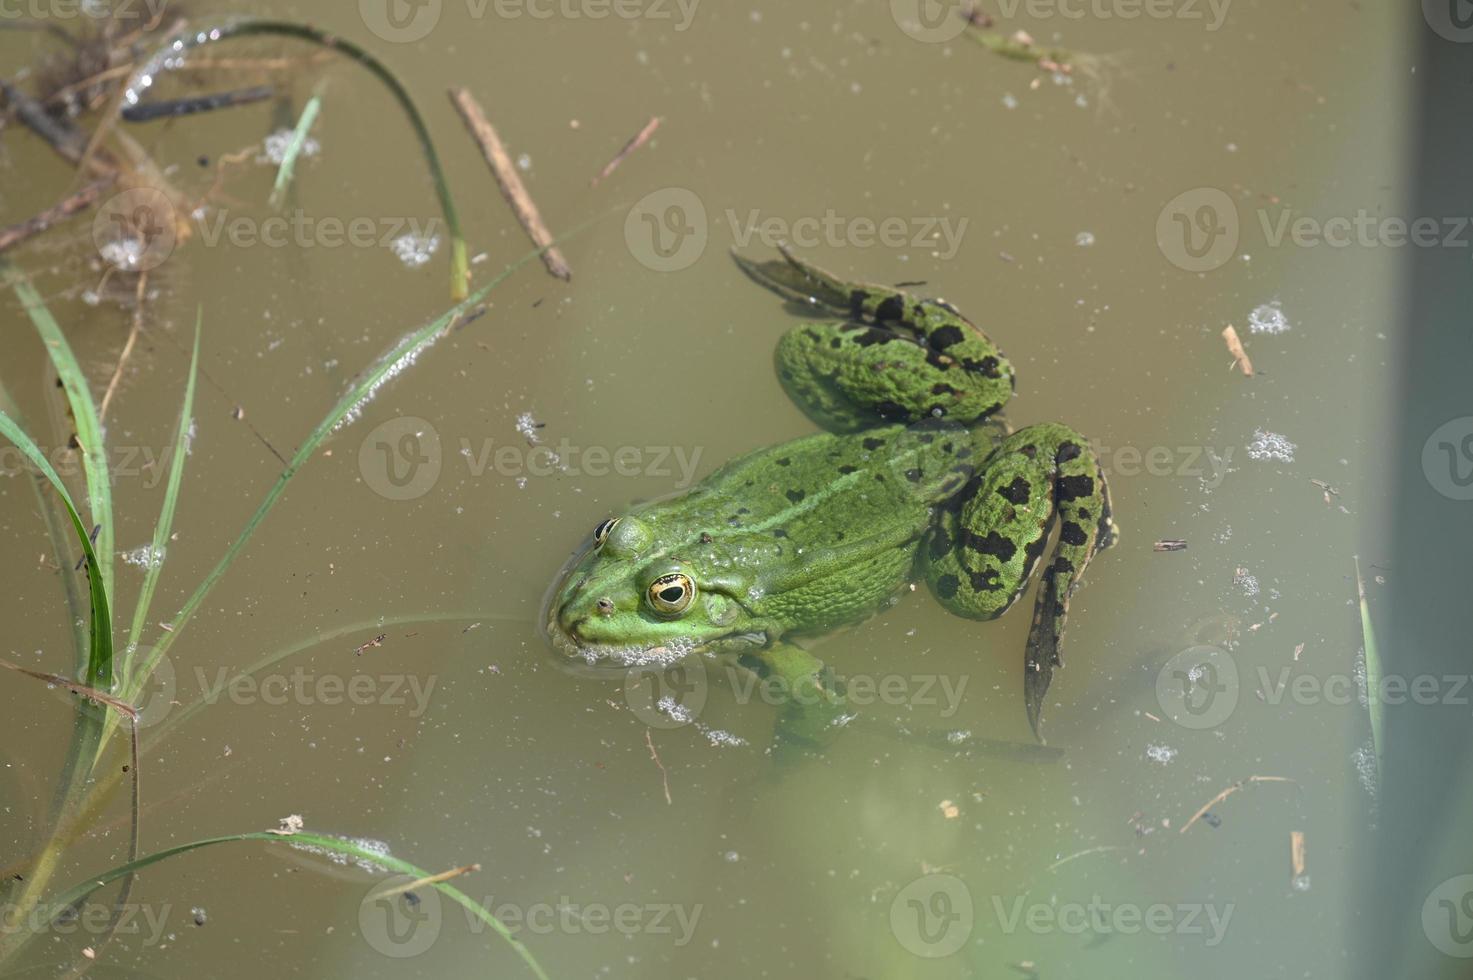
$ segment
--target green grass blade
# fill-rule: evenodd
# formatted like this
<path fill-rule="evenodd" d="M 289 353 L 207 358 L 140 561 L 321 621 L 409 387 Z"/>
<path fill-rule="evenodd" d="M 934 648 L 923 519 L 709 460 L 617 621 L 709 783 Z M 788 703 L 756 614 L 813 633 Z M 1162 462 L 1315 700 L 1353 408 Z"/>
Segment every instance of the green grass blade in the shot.
<path fill-rule="evenodd" d="M 233 16 L 202 27 L 182 27 L 164 42 L 153 57 L 136 68 L 124 87 L 124 98 L 130 103 L 138 101 L 152 83 L 166 72 L 171 61 L 180 61 L 185 52 L 200 45 L 238 37 L 261 35 L 289 37 L 309 42 L 344 55 L 361 65 L 385 85 L 403 110 L 418 140 L 437 193 L 451 242 L 451 296 L 458 301 L 467 295 L 469 276 L 467 251 L 449 186 L 435 147 L 423 118 L 402 82 L 381 62 L 367 50 L 340 36 L 301 23 Z"/>
<path fill-rule="evenodd" d="M 169 858 L 219 844 L 246 841 L 258 841 L 278 846 L 308 846 L 362 861 L 417 879 L 431 879 L 430 873 L 406 861 L 370 850 L 349 841 L 325 835 L 301 832 L 290 834 L 258 831 L 203 839 L 167 848 L 93 876 L 58 895 L 48 903 L 49 916 L 42 928 L 49 927 L 51 920 L 68 908 L 77 904 L 101 887 Z M 457 903 L 489 927 L 508 943 L 539 980 L 548 980 L 546 973 L 524 944 L 497 918 L 463 892 L 443 880 L 426 884 Z"/>
<path fill-rule="evenodd" d="M 73 676 L 81 676 L 87 667 L 89 645 L 86 623 L 87 619 L 75 577 L 70 571 L 74 561 L 74 554 L 68 545 L 71 533 L 62 521 L 44 477 L 38 474 L 27 480 L 35 496 L 44 521 L 66 601 L 69 622 L 72 628 L 74 655 Z M 26 423 L 14 401 L 0 379 L 0 410 L 9 414 L 23 430 Z"/>
<path fill-rule="evenodd" d="M 271 208 L 280 209 L 284 202 L 286 194 L 294 175 L 295 163 L 305 143 L 311 127 L 321 107 L 321 93 L 315 91 L 304 107 L 294 129 L 290 140 L 284 151 L 268 203 Z"/>
<path fill-rule="evenodd" d="M 172 529 L 190 439 L 189 432 L 193 422 L 193 405 L 198 369 L 202 323 L 202 306 L 197 311 L 197 320 L 188 378 L 179 418 L 161 512 L 155 527 L 145 573 L 124 652 L 123 672 L 126 685 L 130 669 L 130 662 L 142 632 L 156 588 Z"/>
<path fill-rule="evenodd" d="M 91 614 L 89 654 L 85 684 L 104 692 L 112 692 L 113 650 L 108 596 L 97 570 L 97 559 L 88 531 L 75 507 L 65 486 L 42 452 L 9 415 L 0 411 L 0 434 L 12 441 L 44 475 L 56 490 L 64 503 L 87 561 Z"/>
<path fill-rule="evenodd" d="M 1382 773 L 1383 754 L 1384 706 L 1381 699 L 1382 681 L 1382 665 L 1379 655 L 1364 582 L 1361 573 L 1357 555 L 1355 564 L 1358 598 L 1363 634 L 1367 703 L 1372 737 L 1372 749 L 1375 761 L 1378 784 Z"/>
<path fill-rule="evenodd" d="M 114 533 L 111 492 L 101 421 L 84 375 L 61 329 L 38 293 L 13 265 L 0 258 L 0 274 L 17 295 L 41 338 L 62 382 L 77 430 L 77 438 L 82 448 L 89 509 L 92 523 L 100 527 L 95 558 L 88 556 L 99 574 L 101 587 L 108 596 L 113 594 Z"/>
<path fill-rule="evenodd" d="M 411 364 L 417 356 L 461 317 L 472 310 L 494 289 L 525 264 L 538 258 L 545 249 L 537 249 L 525 254 L 468 297 L 433 320 L 406 335 L 384 353 L 361 375 L 303 442 L 236 538 L 182 606 L 166 633 L 130 675 L 126 699 L 134 700 L 160 658 L 164 656 L 212 589 L 230 566 L 279 499 L 295 473 L 317 450 L 325 438 L 347 421 L 377 392 L 378 388 Z M 585 222 L 560 240 L 564 240 L 606 216 L 601 214 Z"/>

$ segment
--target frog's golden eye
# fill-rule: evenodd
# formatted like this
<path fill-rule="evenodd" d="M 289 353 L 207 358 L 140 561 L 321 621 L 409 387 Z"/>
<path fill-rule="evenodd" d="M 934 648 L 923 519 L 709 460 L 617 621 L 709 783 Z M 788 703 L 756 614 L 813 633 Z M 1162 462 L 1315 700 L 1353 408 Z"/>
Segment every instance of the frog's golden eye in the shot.
<path fill-rule="evenodd" d="M 619 522 L 620 518 L 608 518 L 600 522 L 595 528 L 593 533 L 594 545 L 595 549 L 601 548 L 614 528 Z"/>
<path fill-rule="evenodd" d="M 647 591 L 647 596 L 650 606 L 659 614 L 669 616 L 678 616 L 689 608 L 696 596 L 696 587 L 690 577 L 682 573 L 671 573 L 656 578 L 650 585 Z"/>

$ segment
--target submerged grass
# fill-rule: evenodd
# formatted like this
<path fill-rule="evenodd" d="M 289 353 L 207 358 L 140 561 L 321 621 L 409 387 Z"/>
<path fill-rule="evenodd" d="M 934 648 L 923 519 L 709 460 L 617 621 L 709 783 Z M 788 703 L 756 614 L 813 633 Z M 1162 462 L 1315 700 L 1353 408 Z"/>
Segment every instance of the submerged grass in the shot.
<path fill-rule="evenodd" d="M 1355 556 L 1356 583 L 1363 636 L 1367 706 L 1371 730 L 1371 747 L 1374 758 L 1376 778 L 1379 785 L 1382 775 L 1384 744 L 1384 705 L 1381 699 L 1382 669 L 1364 583 L 1357 556 Z"/>
<path fill-rule="evenodd" d="M 451 192 L 436 149 L 423 118 L 405 86 L 386 66 L 367 50 L 344 38 L 307 25 L 289 21 L 236 17 L 196 27 L 183 26 L 171 34 L 154 56 L 135 70 L 122 90 L 122 102 L 129 106 L 139 104 L 142 94 L 190 49 L 234 38 L 263 35 L 295 38 L 341 54 L 365 68 L 389 90 L 405 114 L 418 140 L 437 193 L 451 242 L 451 296 L 458 301 L 467 296 L 469 276 L 468 255 Z"/>
<path fill-rule="evenodd" d="M 294 176 L 294 170 L 296 161 L 306 143 L 309 132 L 320 110 L 322 100 L 320 86 L 306 103 L 298 120 L 283 154 L 268 203 L 274 209 L 280 209 L 284 203 L 288 189 Z"/>

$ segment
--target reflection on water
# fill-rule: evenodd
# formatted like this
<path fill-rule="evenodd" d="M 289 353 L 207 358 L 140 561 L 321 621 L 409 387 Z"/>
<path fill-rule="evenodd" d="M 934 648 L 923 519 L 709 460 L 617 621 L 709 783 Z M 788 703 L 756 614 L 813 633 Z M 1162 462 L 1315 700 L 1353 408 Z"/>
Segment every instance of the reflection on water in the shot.
<path fill-rule="evenodd" d="M 143 850 L 302 816 L 310 829 L 372 839 L 433 872 L 480 864 L 453 882 L 514 929 L 552 977 L 1338 976 L 1344 969 L 1348 834 L 1375 816 L 1353 758 L 1368 732 L 1364 709 L 1323 693 L 1357 669 L 1352 555 L 1361 554 L 1375 606 L 1388 313 L 1394 251 L 1310 246 L 1274 234 L 1284 215 L 1318 221 L 1398 208 L 1401 28 L 1389 9 L 1232 6 L 1133 19 L 1031 7 L 995 29 L 1102 57 L 1094 73 L 1059 74 L 985 50 L 924 4 L 857 2 L 826 11 L 754 0 L 746 4 L 374 5 L 255 4 L 261 13 L 313 20 L 378 52 L 422 103 L 456 191 L 479 286 L 528 248 L 441 91 L 467 85 L 487 107 L 550 226 L 562 231 L 604 214 L 565 244 L 571 285 L 526 265 L 492 293 L 486 314 L 452 330 L 387 383 L 314 455 L 172 653 L 167 718 L 216 693 L 144 758 Z M 1005 347 L 1021 378 L 1009 422 L 1066 421 L 1090 435 L 1104 456 L 1125 541 L 1097 559 L 1072 607 L 1068 662 L 1047 695 L 1048 750 L 1034 749 L 1020 704 L 1027 611 L 985 625 L 949 616 L 922 590 L 816 648 L 848 681 L 874 692 L 853 727 L 823 752 L 775 761 L 768 752 L 777 708 L 722 668 L 676 676 L 575 671 L 541 637 L 539 608 L 559 568 L 603 517 L 685 488 L 735 454 L 813 431 L 773 377 L 772 346 L 794 320 L 731 267 L 728 246 L 762 252 L 790 240 L 834 272 L 947 297 Z M 196 306 L 205 309 L 197 430 L 154 612 L 165 623 L 245 522 L 295 447 L 374 355 L 449 305 L 437 205 L 407 127 L 359 68 L 326 62 L 279 81 L 293 101 L 284 123 L 268 103 L 129 128 L 204 207 L 198 228 L 238 219 L 251 236 L 194 233 L 151 272 L 147 326 L 120 381 L 107 427 L 116 468 L 117 551 L 143 555 L 164 490 L 155 461 L 170 447 Z M 131 896 L 161 927 L 120 935 L 102 951 L 93 975 L 403 975 L 526 974 L 525 964 L 486 924 L 427 887 L 385 895 L 384 874 L 254 844 L 206 851 L 151 868 Z M 101 392 L 130 329 L 132 294 L 101 278 L 89 229 L 83 220 L 12 254 L 45 295 Z M 37 670 L 67 671 L 70 628 L 30 491 L 0 482 L 9 622 L 5 657 Z M 3 684 L 3 866 L 38 848 L 68 722 L 58 704 L 18 680 Z M 2 379 L 61 458 L 71 429 L 44 382 L 45 352 L 9 297 Z M 324 78 L 315 152 L 299 160 L 284 236 L 262 235 L 275 166 L 254 161 Z M 71 187 L 49 151 L 13 123 L 6 129 L 4 223 L 23 220 Z M 128 815 L 119 794 L 65 858 L 56 880 L 67 884 L 123 859 Z M 659 131 L 595 188 L 589 180 L 653 114 Z M 219 677 L 295 646 L 247 687 L 215 693 Z M 1220 333 L 1234 323 L 1257 371 L 1244 378 Z M 251 40 L 208 56 L 274 57 L 290 45 Z M 30 949 L 34 963 L 76 954 L 75 934 Z M 48 41 L 29 35 L 0 38 L 18 66 Z M 118 584 L 127 610 L 145 569 L 120 562 Z M 1307 868 L 1296 876 L 1289 842 L 1303 832 Z"/>

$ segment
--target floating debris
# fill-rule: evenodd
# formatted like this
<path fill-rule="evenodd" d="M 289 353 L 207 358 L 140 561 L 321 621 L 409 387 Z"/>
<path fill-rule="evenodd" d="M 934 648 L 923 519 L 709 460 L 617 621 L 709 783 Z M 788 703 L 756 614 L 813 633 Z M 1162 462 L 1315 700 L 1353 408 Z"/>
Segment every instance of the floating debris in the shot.
<path fill-rule="evenodd" d="M 1080 231 L 1075 238 L 1075 246 L 1085 248 L 1095 245 L 1096 240 L 1095 235 L 1088 231 Z"/>
<path fill-rule="evenodd" d="M 424 235 L 412 233 L 407 233 L 390 241 L 389 247 L 396 257 L 409 268 L 417 268 L 428 263 L 440 245 L 440 237 L 436 235 Z"/>
<path fill-rule="evenodd" d="M 1248 320 L 1249 330 L 1253 333 L 1280 334 L 1288 331 L 1291 326 L 1278 300 L 1258 306 L 1250 312 Z"/>
<path fill-rule="evenodd" d="M 257 158 L 257 163 L 277 166 L 281 165 L 296 133 L 293 128 L 282 128 L 270 134 L 264 139 L 262 152 Z M 317 156 L 321 149 L 319 141 L 311 136 L 304 138 L 298 152 L 298 157 L 310 157 Z"/>
<path fill-rule="evenodd" d="M 1187 550 L 1188 545 L 1186 541 L 1181 539 L 1162 539 L 1157 541 L 1153 545 L 1153 550 L 1157 552 L 1175 552 Z"/>
<path fill-rule="evenodd" d="M 1162 765 L 1167 765 L 1177 756 L 1178 750 L 1165 745 L 1150 744 L 1146 748 L 1145 753 L 1148 759 Z"/>
<path fill-rule="evenodd" d="M 1283 435 L 1257 428 L 1247 450 L 1249 458 L 1256 460 L 1273 460 L 1288 463 L 1294 462 L 1297 446 Z"/>
<path fill-rule="evenodd" d="M 1291 888 L 1302 893 L 1310 889 L 1310 879 L 1306 869 L 1305 834 L 1301 831 L 1291 831 L 1290 835 L 1291 857 Z"/>
<path fill-rule="evenodd" d="M 157 550 L 150 544 L 141 547 L 120 553 L 121 559 L 128 564 L 143 568 L 157 568 L 161 565 L 165 557 L 165 549 L 161 548 Z"/>
<path fill-rule="evenodd" d="M 1234 574 L 1233 584 L 1240 589 L 1245 596 L 1251 598 L 1257 596 L 1261 590 L 1259 580 L 1244 567 L 1237 567 Z"/>
<path fill-rule="evenodd" d="M 537 445 L 540 440 L 536 431 L 545 427 L 545 423 L 536 421 L 531 412 L 525 412 L 518 415 L 515 425 L 516 431 L 526 439 L 529 445 Z"/>

